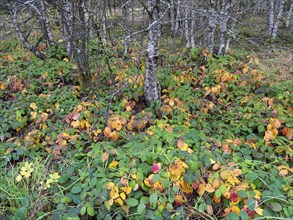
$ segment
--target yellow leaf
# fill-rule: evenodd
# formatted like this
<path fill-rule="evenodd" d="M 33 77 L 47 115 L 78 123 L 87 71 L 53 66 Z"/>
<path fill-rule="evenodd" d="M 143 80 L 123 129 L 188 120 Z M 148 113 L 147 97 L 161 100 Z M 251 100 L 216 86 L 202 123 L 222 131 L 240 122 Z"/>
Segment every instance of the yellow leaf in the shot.
<path fill-rule="evenodd" d="M 126 195 L 123 191 L 121 194 L 120 192 L 120 198 L 121 196 L 122 200 L 125 200 L 126 199 Z"/>
<path fill-rule="evenodd" d="M 62 136 L 63 138 L 67 140 L 68 140 L 72 137 L 70 135 L 64 132 L 63 131 Z"/>
<path fill-rule="evenodd" d="M 118 132 L 117 131 L 113 131 L 112 133 L 111 131 L 110 137 L 115 141 L 117 141 L 118 140 L 120 136 Z"/>
<path fill-rule="evenodd" d="M 174 105 L 175 104 L 173 99 L 170 99 L 169 104 L 172 108 Z"/>
<path fill-rule="evenodd" d="M 112 204 L 113 204 L 113 200 L 112 199 L 112 203 L 111 205 L 110 203 L 110 199 L 109 201 L 105 201 L 104 204 L 108 211 L 112 210 L 111 209 Z"/>
<path fill-rule="evenodd" d="M 37 118 L 37 112 L 32 112 L 30 113 L 32 118 L 35 119 Z"/>
<path fill-rule="evenodd" d="M 177 147 L 183 151 L 186 151 L 188 149 L 188 145 L 185 143 L 184 143 L 182 139 L 179 139 L 177 142 Z"/>
<path fill-rule="evenodd" d="M 254 198 L 255 198 L 259 200 L 261 199 L 261 195 L 262 195 L 260 191 L 258 190 L 254 190 L 255 194 Z"/>
<path fill-rule="evenodd" d="M 248 67 L 244 67 L 242 70 L 242 73 L 245 74 L 248 72 Z"/>
<path fill-rule="evenodd" d="M 114 182 L 110 182 L 106 185 L 106 189 L 112 189 L 115 185 L 115 183 Z"/>
<path fill-rule="evenodd" d="M 235 184 L 239 184 L 240 182 L 238 178 L 234 176 L 230 175 L 232 176 L 230 176 L 227 178 L 227 182 L 231 183 L 234 187 Z"/>
<path fill-rule="evenodd" d="M 113 121 L 110 125 L 110 126 L 118 131 L 120 131 L 122 128 L 122 124 L 120 120 L 117 120 Z"/>
<path fill-rule="evenodd" d="M 121 190 L 127 194 L 127 195 L 131 193 L 132 189 L 131 187 L 121 187 Z"/>
<path fill-rule="evenodd" d="M 32 108 L 34 110 L 38 109 L 37 108 L 37 107 L 36 103 L 32 103 L 30 104 L 30 108 Z"/>
<path fill-rule="evenodd" d="M 204 194 L 205 190 L 205 185 L 204 184 L 200 184 L 197 192 L 199 192 L 197 193 L 201 196 Z"/>
<path fill-rule="evenodd" d="M 22 176 L 20 175 L 19 174 L 16 178 L 16 181 L 19 182 L 22 180 Z"/>
<path fill-rule="evenodd" d="M 73 121 L 71 122 L 71 126 L 74 128 L 78 128 L 80 124 L 80 122 L 78 119 L 77 121 Z"/>
<path fill-rule="evenodd" d="M 224 170 L 220 172 L 220 177 L 224 180 L 228 179 L 229 178 L 231 174 L 230 171 L 226 170 Z"/>
<path fill-rule="evenodd" d="M 206 191 L 210 193 L 211 193 L 215 191 L 215 189 L 211 184 L 207 184 L 205 190 Z"/>
<path fill-rule="evenodd" d="M 111 189 L 110 193 L 110 197 L 111 199 L 115 199 L 119 197 L 118 188 L 119 187 L 115 186 Z"/>
<path fill-rule="evenodd" d="M 116 168 L 119 163 L 118 161 L 114 161 L 110 163 L 108 167 L 111 168 Z"/>
<path fill-rule="evenodd" d="M 115 201 L 116 204 L 120 206 L 123 206 L 123 200 L 121 198 L 117 198 Z"/>
<path fill-rule="evenodd" d="M 262 216 L 263 214 L 263 209 L 259 207 L 255 208 L 254 210 L 257 214 Z"/>
<path fill-rule="evenodd" d="M 239 207 L 237 206 L 232 206 L 231 209 L 231 211 L 235 213 L 239 216 L 240 215 L 240 211 L 241 211 Z"/>

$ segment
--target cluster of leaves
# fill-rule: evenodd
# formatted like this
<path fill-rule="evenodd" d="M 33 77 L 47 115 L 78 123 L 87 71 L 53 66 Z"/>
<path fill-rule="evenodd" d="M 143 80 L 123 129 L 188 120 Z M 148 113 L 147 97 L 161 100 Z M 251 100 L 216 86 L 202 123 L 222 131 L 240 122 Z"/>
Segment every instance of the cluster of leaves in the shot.
<path fill-rule="evenodd" d="M 1 204 L 0 215 L 15 219 L 35 218 L 68 219 L 171 219 L 192 218 L 215 219 L 288 218 L 293 215 L 292 172 L 291 164 L 293 127 L 292 108 L 292 82 L 269 84 L 263 80 L 264 74 L 258 68 L 259 61 L 257 57 L 238 52 L 216 58 L 205 50 L 186 51 L 182 54 L 163 52 L 162 56 L 166 57 L 165 65 L 159 69 L 162 96 L 158 107 L 145 107 L 143 100 L 143 82 L 144 62 L 138 69 L 132 59 L 126 61 L 118 56 L 111 60 L 113 78 L 106 68 L 104 72 L 99 72 L 100 86 L 95 96 L 85 100 L 80 98 L 78 85 L 71 85 L 75 80 L 75 67 L 64 57 L 53 57 L 44 63 L 28 55 L 26 51 L 7 41 L 0 45 L 4 52 L 0 58 L 1 73 L 0 78 L 0 120 L 0 150 L 1 164 L 0 192 Z M 138 55 L 134 47 L 132 57 Z M 107 61 L 100 64 L 106 66 Z"/>

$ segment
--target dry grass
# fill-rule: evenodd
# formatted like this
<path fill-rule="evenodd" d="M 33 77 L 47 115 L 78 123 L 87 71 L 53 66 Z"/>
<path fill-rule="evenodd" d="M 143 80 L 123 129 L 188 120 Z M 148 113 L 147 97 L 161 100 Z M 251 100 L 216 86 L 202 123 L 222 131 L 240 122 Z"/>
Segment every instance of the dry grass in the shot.
<path fill-rule="evenodd" d="M 293 50 L 291 49 L 270 49 L 272 50 L 268 50 L 261 52 L 257 53 L 258 58 L 259 56 L 260 62 L 260 67 L 263 71 L 267 77 L 268 80 L 271 81 L 275 82 L 282 81 L 292 81 L 293 83 Z"/>

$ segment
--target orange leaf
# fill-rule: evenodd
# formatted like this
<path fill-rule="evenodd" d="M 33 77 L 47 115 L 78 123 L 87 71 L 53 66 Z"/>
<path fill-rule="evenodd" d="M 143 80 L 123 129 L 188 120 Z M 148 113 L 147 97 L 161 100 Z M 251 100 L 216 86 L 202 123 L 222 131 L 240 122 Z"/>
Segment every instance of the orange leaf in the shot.
<path fill-rule="evenodd" d="M 218 170 L 220 167 L 221 166 L 217 163 L 215 163 L 212 168 L 214 170 Z"/>
<path fill-rule="evenodd" d="M 118 131 L 120 131 L 122 128 L 122 124 L 120 120 L 117 120 L 113 121 L 110 125 L 110 126 Z"/>
<path fill-rule="evenodd" d="M 288 174 L 288 170 L 283 169 L 279 171 L 279 175 L 282 176 L 286 176 Z"/>
<path fill-rule="evenodd" d="M 111 131 L 110 127 L 106 127 L 104 131 L 104 135 L 109 138 L 111 137 Z"/>
<path fill-rule="evenodd" d="M 117 141 L 118 140 L 120 136 L 118 132 L 117 131 L 113 131 L 110 135 L 111 138 L 115 141 Z"/>
<path fill-rule="evenodd" d="M 211 193 L 215 191 L 215 189 L 211 184 L 207 184 L 205 190 L 206 191 L 210 193 Z"/>
<path fill-rule="evenodd" d="M 198 188 L 198 191 L 197 191 L 200 196 L 202 196 L 204 194 L 205 190 L 205 185 L 204 184 L 200 184 Z"/>
<path fill-rule="evenodd" d="M 102 156 L 102 162 L 108 161 L 107 160 L 109 156 L 109 153 L 107 151 L 103 153 Z"/>

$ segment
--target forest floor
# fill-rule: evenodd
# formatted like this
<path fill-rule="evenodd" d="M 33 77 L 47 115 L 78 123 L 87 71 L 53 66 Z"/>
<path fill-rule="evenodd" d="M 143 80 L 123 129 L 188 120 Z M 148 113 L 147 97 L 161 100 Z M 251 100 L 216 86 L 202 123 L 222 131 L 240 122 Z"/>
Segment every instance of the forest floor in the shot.
<path fill-rule="evenodd" d="M 76 79 L 76 66 L 67 59 L 61 44 L 49 53 L 49 58 L 44 62 L 32 56 L 18 41 L 2 40 L 0 44 L 0 141 L 0 218 L 13 219 L 199 219 L 287 219 L 293 216 L 292 158 L 293 112 L 292 49 L 281 49 L 277 46 L 266 50 L 231 50 L 229 54 L 218 57 L 201 49 L 171 49 L 170 41 L 162 42 L 160 67 L 158 73 L 162 94 L 160 104 L 148 107 L 144 106 L 143 81 L 145 69 L 145 59 L 138 60 L 141 51 L 137 45 L 133 45 L 128 59 L 123 58 L 123 45 L 108 46 L 101 57 L 98 68 L 94 51 L 91 55 L 91 68 L 95 74 L 94 91 L 90 96 L 83 97 Z M 111 76 L 106 58 L 110 62 Z"/>

